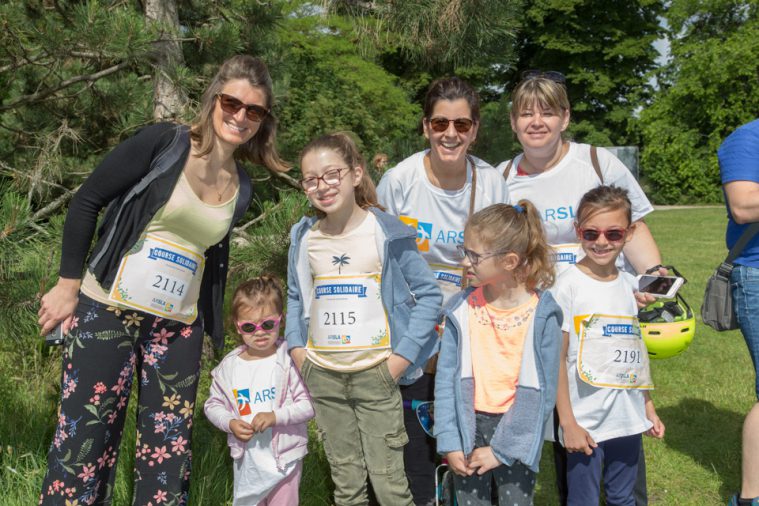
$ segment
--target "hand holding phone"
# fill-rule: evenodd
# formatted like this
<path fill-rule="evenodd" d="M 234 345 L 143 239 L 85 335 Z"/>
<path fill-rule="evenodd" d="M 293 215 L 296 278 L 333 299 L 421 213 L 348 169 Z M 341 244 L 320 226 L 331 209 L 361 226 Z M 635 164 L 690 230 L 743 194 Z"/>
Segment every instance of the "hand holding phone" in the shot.
<path fill-rule="evenodd" d="M 45 339 L 45 344 L 49 346 L 54 346 L 61 345 L 64 340 L 64 336 L 62 327 L 62 323 L 59 323 L 50 333 L 46 334 Z"/>
<path fill-rule="evenodd" d="M 636 277 L 639 292 L 651 294 L 655 297 L 664 298 L 673 298 L 684 282 L 684 278 L 677 276 L 656 276 L 643 274 Z"/>

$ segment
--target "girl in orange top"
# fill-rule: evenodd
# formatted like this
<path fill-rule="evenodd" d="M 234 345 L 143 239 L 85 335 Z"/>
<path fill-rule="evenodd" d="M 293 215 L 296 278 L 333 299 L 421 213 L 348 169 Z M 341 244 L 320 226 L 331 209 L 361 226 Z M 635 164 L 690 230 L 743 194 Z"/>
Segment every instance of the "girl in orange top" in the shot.
<path fill-rule="evenodd" d="M 538 213 L 529 201 L 523 200 L 517 205 L 496 204 L 479 211 L 470 218 L 464 231 L 464 244 L 460 249 L 462 266 L 467 269 L 470 287 L 453 298 L 444 311 L 446 320 L 436 379 L 434 428 L 438 452 L 445 455 L 455 475 L 454 479 L 458 503 L 473 506 L 491 504 L 491 491 L 495 485 L 500 504 L 531 505 L 543 440 L 544 426 L 555 404 L 562 317 L 560 308 L 546 289 L 554 282 L 553 264 Z"/>

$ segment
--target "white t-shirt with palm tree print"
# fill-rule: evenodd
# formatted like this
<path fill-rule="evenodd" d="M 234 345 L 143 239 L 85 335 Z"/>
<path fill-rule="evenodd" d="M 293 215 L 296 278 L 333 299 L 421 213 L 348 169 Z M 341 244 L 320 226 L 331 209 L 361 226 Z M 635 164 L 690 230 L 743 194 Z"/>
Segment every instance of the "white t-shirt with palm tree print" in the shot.
<path fill-rule="evenodd" d="M 358 275 L 382 272 L 382 266 L 377 248 L 376 235 L 377 219 L 372 213 L 368 212 L 360 225 L 347 233 L 336 235 L 325 234 L 319 230 L 317 222 L 304 238 L 307 248 L 311 274 L 314 278 L 318 276 L 335 276 Z M 392 353 L 389 349 L 331 352 L 307 349 L 308 358 L 317 365 L 332 370 L 351 372 L 367 369 L 385 360 Z"/>

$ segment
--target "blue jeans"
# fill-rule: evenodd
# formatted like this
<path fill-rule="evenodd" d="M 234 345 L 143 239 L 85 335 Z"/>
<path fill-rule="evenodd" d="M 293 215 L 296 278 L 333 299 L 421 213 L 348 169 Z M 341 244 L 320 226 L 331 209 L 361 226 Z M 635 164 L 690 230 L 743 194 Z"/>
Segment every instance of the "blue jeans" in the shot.
<path fill-rule="evenodd" d="M 568 506 L 593 506 L 599 504 L 600 494 L 600 483 L 603 478 L 607 506 L 635 506 L 634 488 L 636 483 L 638 463 L 642 441 L 640 434 L 607 440 L 599 443 L 590 456 L 580 452 L 567 453 L 567 464 Z"/>
<path fill-rule="evenodd" d="M 736 265 L 731 273 L 731 283 L 734 302 L 734 308 L 739 325 L 749 350 L 753 362 L 755 373 L 755 387 L 757 400 L 759 400 L 759 363 L 759 268 Z"/>

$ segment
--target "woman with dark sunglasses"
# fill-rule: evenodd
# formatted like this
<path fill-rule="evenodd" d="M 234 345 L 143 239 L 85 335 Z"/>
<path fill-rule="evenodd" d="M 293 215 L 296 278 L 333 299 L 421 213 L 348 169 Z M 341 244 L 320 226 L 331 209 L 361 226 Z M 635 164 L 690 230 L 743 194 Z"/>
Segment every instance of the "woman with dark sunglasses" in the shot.
<path fill-rule="evenodd" d="M 463 273 L 456 247 L 463 243 L 464 225 L 471 214 L 487 206 L 508 201 L 508 189 L 501 175 L 485 162 L 467 154 L 476 138 L 479 125 L 479 98 L 475 90 L 466 82 L 456 77 L 435 80 L 428 89 L 423 106 L 422 130 L 429 143 L 429 148 L 410 156 L 385 173 L 377 188 L 380 203 L 390 212 L 417 230 L 417 247 L 434 272 L 446 301 L 462 288 Z M 406 470 L 415 504 L 434 504 L 435 441 L 425 434 L 413 410 L 407 409 L 404 415 L 410 442 L 404 448 Z M 414 401 L 428 401 L 434 398 L 434 360 L 431 360 L 424 375 L 413 384 L 401 386 L 402 396 L 410 407 Z"/>
<path fill-rule="evenodd" d="M 620 268 L 629 272 L 666 274 L 657 245 L 643 219 L 653 208 L 637 181 L 623 163 L 607 150 L 569 141 L 564 137 L 570 121 L 570 106 L 564 76 L 558 72 L 527 71 L 512 93 L 511 126 L 524 152 L 497 166 L 507 181 L 512 202 L 524 199 L 532 201 L 540 212 L 548 240 L 556 251 L 557 275 L 576 262 L 584 255 L 576 239 L 575 222 L 577 206 L 585 192 L 601 185 L 614 185 L 627 190 L 632 206 L 632 219 L 635 224 L 636 232 L 624 248 L 618 260 Z M 554 444 L 560 500 L 562 505 L 566 504 L 566 453 L 561 445 Z M 639 465 L 639 475 L 636 487 L 636 506 L 646 505 L 645 465 Z M 639 302 L 653 302 L 653 296 L 638 295 Z"/>
<path fill-rule="evenodd" d="M 271 79 L 263 61 L 249 56 L 235 56 L 224 63 L 202 96 L 200 113 L 190 126 L 163 123 L 146 127 L 111 151 L 84 183 L 71 202 L 64 228 L 58 283 L 41 300 L 39 324 L 44 335 L 60 324 L 64 339 L 60 409 L 41 494 L 41 504 L 60 504 L 65 495 L 66 502 L 82 504 L 111 503 L 116 462 L 134 373 L 139 381 L 134 504 L 157 502 L 187 503 L 191 465 L 191 432 L 204 329 L 219 348 L 223 345 L 222 306 L 232 228 L 247 210 L 251 197 L 251 180 L 235 159 L 235 155 L 276 170 L 287 170 L 274 148 L 276 122 L 271 113 L 273 99 Z M 84 273 L 83 268 L 94 235 L 98 212 L 107 207 Z"/>

